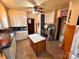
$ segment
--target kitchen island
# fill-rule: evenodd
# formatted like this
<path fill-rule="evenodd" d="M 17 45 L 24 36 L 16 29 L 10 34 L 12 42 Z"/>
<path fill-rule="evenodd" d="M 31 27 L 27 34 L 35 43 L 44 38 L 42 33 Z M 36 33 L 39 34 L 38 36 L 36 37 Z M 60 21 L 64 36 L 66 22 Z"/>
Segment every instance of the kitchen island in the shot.
<path fill-rule="evenodd" d="M 46 38 L 45 38 L 42 36 L 38 34 L 32 34 L 30 35 L 29 36 L 30 40 L 30 44 L 32 48 L 37 56 L 41 53 L 44 52 L 46 52 Z"/>

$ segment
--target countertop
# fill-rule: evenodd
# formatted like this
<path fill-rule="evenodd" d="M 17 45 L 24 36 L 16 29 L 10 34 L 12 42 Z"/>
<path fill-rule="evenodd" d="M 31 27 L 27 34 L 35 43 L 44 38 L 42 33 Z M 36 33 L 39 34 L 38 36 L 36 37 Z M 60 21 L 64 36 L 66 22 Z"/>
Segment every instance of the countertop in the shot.
<path fill-rule="evenodd" d="M 33 34 L 29 35 L 29 38 L 34 42 L 32 43 L 36 43 L 41 41 L 46 40 L 46 38 L 38 34 Z"/>
<path fill-rule="evenodd" d="M 0 46 L 0 49 L 4 49 L 10 47 L 13 40 L 13 38 L 15 34 L 16 33 L 10 33 L 9 36 L 9 41 L 7 45 L 5 46 Z"/>

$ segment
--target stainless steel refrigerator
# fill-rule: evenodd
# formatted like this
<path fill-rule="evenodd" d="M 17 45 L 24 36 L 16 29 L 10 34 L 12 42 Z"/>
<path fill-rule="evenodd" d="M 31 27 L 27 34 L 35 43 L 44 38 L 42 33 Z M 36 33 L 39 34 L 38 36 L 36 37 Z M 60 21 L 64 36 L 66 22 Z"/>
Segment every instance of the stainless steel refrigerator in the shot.
<path fill-rule="evenodd" d="M 77 25 L 75 31 L 73 40 L 71 49 L 69 59 L 79 59 L 79 25 Z"/>

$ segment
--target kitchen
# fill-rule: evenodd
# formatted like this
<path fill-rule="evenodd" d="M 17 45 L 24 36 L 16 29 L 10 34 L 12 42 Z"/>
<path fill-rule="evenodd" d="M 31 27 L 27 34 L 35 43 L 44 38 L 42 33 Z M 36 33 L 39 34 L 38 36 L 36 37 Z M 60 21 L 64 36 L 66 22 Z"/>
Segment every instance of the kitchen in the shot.
<path fill-rule="evenodd" d="M 60 2 L 56 1 L 53 2 L 52 0 L 48 1 L 46 0 L 42 1 L 42 0 L 40 2 L 36 0 L 25 0 L 21 1 L 21 0 L 18 2 L 18 0 L 1 0 L 0 3 L 0 56 L 4 56 L 0 59 L 42 59 L 40 58 L 47 59 L 64 59 L 66 58 L 69 59 L 76 59 L 73 56 L 73 55 L 78 57 L 79 52 L 77 54 L 79 45 L 78 41 L 79 41 L 77 37 L 79 36 L 78 30 L 79 28 L 77 23 L 79 19 L 78 20 L 79 13 L 78 11 L 79 9 L 77 9 L 79 5 L 78 6 L 78 1 L 70 0 L 72 1 L 66 0 L 62 1 L 62 0 Z M 61 24 L 60 23 L 58 20 L 59 19 L 62 20 L 60 19 L 61 17 L 63 21 L 61 21 Z M 64 54 L 63 54 L 62 49 L 64 52 Z M 59 37 L 60 38 L 55 38 L 58 37 Z M 52 5 L 55 4 L 57 5 Z M 57 8 L 54 7 L 56 6 Z M 65 55 L 66 54 L 67 52 L 67 55 Z M 65 57 L 65 58 L 63 56 L 64 55 Z M 65 20 L 64 18 L 65 16 Z M 75 22 L 74 20 L 75 18 Z M 60 26 L 60 30 L 59 28 Z M 42 51 L 42 55 L 41 53 Z M 22 55 L 23 53 L 23 57 Z M 29 35 L 30 34 L 32 35 Z M 58 36 L 57 35 L 58 33 Z"/>

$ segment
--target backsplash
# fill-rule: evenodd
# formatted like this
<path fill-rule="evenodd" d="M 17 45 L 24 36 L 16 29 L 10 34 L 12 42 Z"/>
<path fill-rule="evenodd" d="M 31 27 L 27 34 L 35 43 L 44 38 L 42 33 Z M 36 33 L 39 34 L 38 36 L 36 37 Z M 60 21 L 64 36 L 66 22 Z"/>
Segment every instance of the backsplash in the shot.
<path fill-rule="evenodd" d="M 27 27 L 25 26 L 23 27 L 8 27 L 10 28 L 10 32 L 17 31 L 22 31 L 27 30 Z"/>

